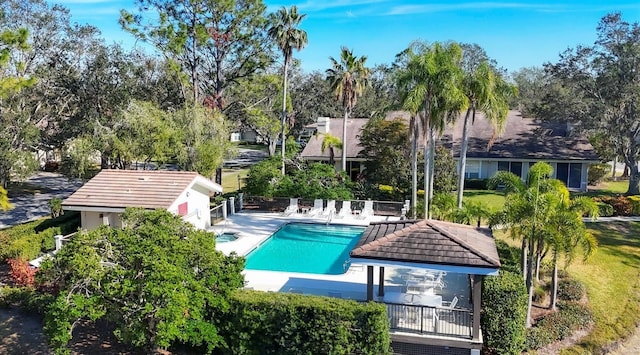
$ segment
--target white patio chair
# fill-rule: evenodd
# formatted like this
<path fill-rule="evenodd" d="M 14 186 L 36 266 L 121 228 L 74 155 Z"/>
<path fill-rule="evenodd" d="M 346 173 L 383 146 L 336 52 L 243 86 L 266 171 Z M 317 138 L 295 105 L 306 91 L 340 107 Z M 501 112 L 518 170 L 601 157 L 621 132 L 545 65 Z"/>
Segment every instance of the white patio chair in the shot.
<path fill-rule="evenodd" d="M 443 305 L 442 306 L 438 308 L 440 318 L 444 315 L 448 316 L 450 318 L 454 318 L 455 321 L 455 315 L 454 310 L 457 305 L 458 301 L 457 295 L 456 297 L 455 295 L 451 302 L 449 302 L 443 301 Z"/>
<path fill-rule="evenodd" d="M 321 199 L 315 199 L 314 202 L 314 207 L 309 210 L 308 215 L 313 216 L 315 216 L 323 212 L 323 200 Z"/>
<path fill-rule="evenodd" d="M 374 215 L 373 205 L 373 201 L 369 200 L 366 200 L 364 203 L 364 207 L 361 212 L 359 216 L 359 218 L 363 219 Z"/>
<path fill-rule="evenodd" d="M 327 205 L 324 210 L 322 214 L 322 216 L 336 215 L 335 214 L 336 211 L 335 206 L 335 200 L 328 200 L 327 203 Z"/>
<path fill-rule="evenodd" d="M 299 206 L 298 205 L 298 198 L 290 198 L 290 203 L 283 213 L 284 216 L 287 216 L 298 213 Z"/>
<path fill-rule="evenodd" d="M 338 213 L 337 217 L 339 218 L 343 218 L 349 216 L 351 216 L 352 213 L 351 208 L 351 201 L 343 201 L 342 207 Z"/>

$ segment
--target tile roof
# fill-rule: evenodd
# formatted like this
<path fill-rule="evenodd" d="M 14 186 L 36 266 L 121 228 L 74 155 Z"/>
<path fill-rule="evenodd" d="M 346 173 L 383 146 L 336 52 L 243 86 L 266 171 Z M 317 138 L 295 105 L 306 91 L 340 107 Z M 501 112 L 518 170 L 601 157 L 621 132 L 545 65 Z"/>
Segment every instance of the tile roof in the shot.
<path fill-rule="evenodd" d="M 76 206 L 117 208 L 138 207 L 153 209 L 161 208 L 166 209 L 197 179 L 204 179 L 204 184 L 213 183 L 195 172 L 176 171 L 123 170 L 103 170 L 65 200 L 63 202 L 63 207 Z"/>
<path fill-rule="evenodd" d="M 347 147 L 346 145 L 347 158 L 356 158 L 361 149 L 362 149 L 359 144 L 359 136 L 362 129 L 369 119 L 361 118 L 347 119 Z M 323 137 L 316 134 L 310 138 L 301 154 L 305 158 L 317 157 L 328 158 L 329 156 L 329 152 L 327 148 L 323 154 L 321 148 Z M 329 133 L 334 136 L 342 140 L 342 132 L 343 118 L 331 118 L 329 124 Z M 340 149 L 334 149 L 336 160 L 339 160 L 342 154 Z"/>
<path fill-rule="evenodd" d="M 350 253 L 351 257 L 367 259 L 430 264 L 494 268 L 500 268 L 500 262 L 494 240 L 489 229 L 477 228 L 465 225 L 433 220 L 416 221 L 411 219 L 403 221 L 371 223 L 355 247 Z"/>

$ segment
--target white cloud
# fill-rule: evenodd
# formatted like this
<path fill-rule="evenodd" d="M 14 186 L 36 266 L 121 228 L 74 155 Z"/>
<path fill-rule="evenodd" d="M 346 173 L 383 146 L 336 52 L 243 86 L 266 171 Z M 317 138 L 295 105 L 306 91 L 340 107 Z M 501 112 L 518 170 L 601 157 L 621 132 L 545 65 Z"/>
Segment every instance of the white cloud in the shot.
<path fill-rule="evenodd" d="M 480 10 L 503 9 L 522 9 L 542 11 L 547 11 L 558 10 L 562 8 L 566 8 L 566 6 L 559 4 L 529 3 L 523 3 L 513 2 L 509 3 L 505 2 L 464 2 L 462 3 L 447 3 L 433 4 L 411 5 L 402 5 L 393 7 L 385 14 L 390 15 L 400 15 L 426 13 L 443 12 L 466 10 Z"/>

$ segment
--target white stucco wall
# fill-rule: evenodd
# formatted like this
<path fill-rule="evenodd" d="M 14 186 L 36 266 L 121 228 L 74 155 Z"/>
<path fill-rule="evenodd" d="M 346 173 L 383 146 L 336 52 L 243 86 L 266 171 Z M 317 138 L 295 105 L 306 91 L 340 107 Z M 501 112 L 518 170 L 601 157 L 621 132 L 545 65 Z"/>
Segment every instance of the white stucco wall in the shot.
<path fill-rule="evenodd" d="M 111 212 L 87 211 L 81 211 L 81 229 L 92 230 L 96 229 L 102 225 L 108 225 L 115 228 L 122 228 L 121 213 Z"/>
<path fill-rule="evenodd" d="M 198 185 L 192 185 L 191 187 L 182 192 L 173 204 L 169 207 L 169 211 L 177 214 L 179 205 L 187 202 L 187 215 L 182 218 L 191 223 L 198 228 L 204 229 L 210 226 L 210 219 L 209 215 L 210 203 L 209 191 Z"/>

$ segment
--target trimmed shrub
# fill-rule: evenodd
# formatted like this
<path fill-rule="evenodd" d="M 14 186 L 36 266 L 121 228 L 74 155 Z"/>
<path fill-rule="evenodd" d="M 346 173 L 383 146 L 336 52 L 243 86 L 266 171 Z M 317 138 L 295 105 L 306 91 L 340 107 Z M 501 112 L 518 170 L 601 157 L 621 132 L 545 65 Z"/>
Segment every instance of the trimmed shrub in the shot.
<path fill-rule="evenodd" d="M 632 201 L 628 197 L 624 196 L 615 196 L 617 197 L 609 196 L 603 196 L 599 197 L 595 197 L 593 201 L 605 203 L 612 206 L 614 210 L 614 216 L 628 216 L 632 215 L 634 208 Z"/>
<path fill-rule="evenodd" d="M 575 330 L 590 326 L 594 320 L 591 311 L 585 306 L 576 302 L 560 302 L 558 305 L 558 311 L 553 313 L 548 314 L 539 320 L 534 327 L 527 330 L 526 349 L 538 349 L 559 340 L 564 339 L 572 334 Z"/>
<path fill-rule="evenodd" d="M 640 196 L 635 195 L 633 196 L 629 196 L 627 197 L 632 204 L 632 215 L 636 216 L 640 215 Z"/>
<path fill-rule="evenodd" d="M 21 286 L 26 286 L 33 287 L 35 280 L 35 274 L 36 270 L 30 266 L 27 260 L 21 259 L 8 259 L 8 263 L 11 269 L 10 274 L 15 283 Z"/>
<path fill-rule="evenodd" d="M 614 210 L 613 206 L 603 202 L 597 202 L 597 204 L 599 211 L 599 216 L 602 217 L 609 217 L 614 215 Z"/>
<path fill-rule="evenodd" d="M 558 298 L 562 300 L 571 301 L 579 301 L 584 295 L 586 290 L 584 285 L 579 281 L 575 279 L 569 278 L 558 281 Z"/>
<path fill-rule="evenodd" d="M 225 349 L 221 349 L 224 354 L 281 354 L 285 353 L 308 354 L 347 354 L 351 353 L 372 354 L 391 354 L 390 344 L 389 325 L 384 305 L 372 302 L 364 304 L 353 301 L 322 297 L 306 296 L 291 294 L 237 290 L 229 300 L 230 305 L 225 317 L 221 317 L 219 328 L 226 344 Z"/>
<path fill-rule="evenodd" d="M 464 188 L 466 189 L 487 190 L 488 190 L 488 179 L 465 179 Z"/>
<path fill-rule="evenodd" d="M 501 270 L 512 272 L 517 274 L 521 274 L 520 266 L 520 262 L 521 258 L 520 249 L 511 246 L 502 240 L 495 240 L 495 242 L 500 259 L 501 263 Z"/>
<path fill-rule="evenodd" d="M 496 277 L 486 277 L 482 293 L 482 306 L 481 323 L 484 339 L 485 352 L 491 354 L 520 354 L 525 346 L 526 332 L 525 328 L 528 298 L 526 289 L 522 277 L 518 274 L 500 270 L 500 275 Z"/>
<path fill-rule="evenodd" d="M 58 198 L 52 198 L 49 202 L 49 206 L 51 218 L 56 218 L 62 215 L 63 213 L 62 203 L 62 199 Z"/>
<path fill-rule="evenodd" d="M 588 170 L 588 175 L 587 179 L 589 185 L 594 185 L 604 180 L 607 175 L 611 173 L 612 168 L 609 164 L 603 163 L 597 163 L 595 164 L 590 164 Z"/>
<path fill-rule="evenodd" d="M 65 235 L 76 231 L 80 225 L 80 217 L 79 213 L 67 213 L 57 218 L 31 222 L 0 231 L 0 243 L 3 247 L 0 250 L 0 261 L 12 258 L 19 258 L 29 260 L 36 258 L 40 254 L 54 249 L 55 245 L 54 236 L 58 234 Z"/>

